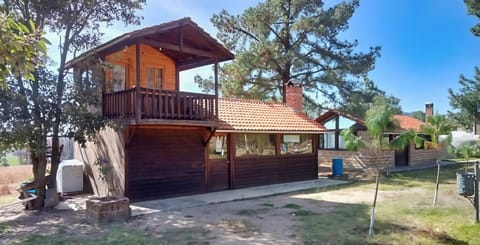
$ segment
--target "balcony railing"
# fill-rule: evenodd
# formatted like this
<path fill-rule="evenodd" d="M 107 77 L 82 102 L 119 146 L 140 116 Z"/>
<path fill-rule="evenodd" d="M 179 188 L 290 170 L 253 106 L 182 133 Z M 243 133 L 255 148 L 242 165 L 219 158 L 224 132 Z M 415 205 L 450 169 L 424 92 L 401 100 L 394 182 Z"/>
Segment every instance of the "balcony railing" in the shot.
<path fill-rule="evenodd" d="M 138 109 L 141 111 L 140 119 L 154 119 L 212 121 L 217 120 L 218 116 L 216 97 L 212 95 L 184 92 L 154 89 L 140 88 L 140 109 L 136 106 L 137 95 L 135 87 L 127 90 L 103 94 L 103 115 L 108 118 L 113 119 L 135 119 L 137 115 Z"/>

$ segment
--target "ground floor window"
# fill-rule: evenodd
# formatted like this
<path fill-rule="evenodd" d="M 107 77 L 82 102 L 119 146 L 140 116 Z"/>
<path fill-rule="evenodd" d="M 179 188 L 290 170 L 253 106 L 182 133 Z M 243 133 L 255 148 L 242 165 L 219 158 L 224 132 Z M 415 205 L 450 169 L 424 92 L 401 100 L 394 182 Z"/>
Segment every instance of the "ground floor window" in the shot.
<path fill-rule="evenodd" d="M 308 154 L 313 152 L 312 141 L 312 136 L 310 135 L 283 135 L 281 139 L 282 140 L 280 150 L 281 154 Z"/>
<path fill-rule="evenodd" d="M 209 147 L 209 159 L 223 159 L 227 158 L 227 153 L 228 149 L 227 144 L 227 136 L 225 135 L 215 135 L 217 136 L 213 136 L 210 140 Z"/>
<path fill-rule="evenodd" d="M 417 136 L 421 138 L 424 140 L 421 145 L 420 143 L 419 145 L 415 144 L 415 149 L 418 150 L 433 149 L 433 147 L 428 143 L 432 141 L 431 135 L 420 134 Z"/>
<path fill-rule="evenodd" d="M 236 147 L 235 156 L 239 157 L 244 156 L 249 156 L 270 155 L 276 155 L 276 150 L 275 134 L 236 134 Z"/>

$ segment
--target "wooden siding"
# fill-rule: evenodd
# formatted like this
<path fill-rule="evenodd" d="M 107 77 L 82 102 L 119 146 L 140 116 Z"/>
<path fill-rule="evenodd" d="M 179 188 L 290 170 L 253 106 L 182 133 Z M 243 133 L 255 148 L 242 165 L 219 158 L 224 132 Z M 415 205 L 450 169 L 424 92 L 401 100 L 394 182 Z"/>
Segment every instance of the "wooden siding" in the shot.
<path fill-rule="evenodd" d="M 255 186 L 281 183 L 314 179 L 318 178 L 317 171 L 317 159 L 316 154 L 310 155 L 295 155 L 287 156 L 283 155 L 273 156 L 268 156 L 253 158 L 235 158 L 234 171 L 234 188 L 241 188 Z"/>
<path fill-rule="evenodd" d="M 85 191 L 92 192 L 96 195 L 103 196 L 107 194 L 108 186 L 99 177 L 99 169 L 94 164 L 95 161 L 100 158 L 106 159 L 113 166 L 112 175 L 112 179 L 108 183 L 114 190 L 113 194 L 117 196 L 123 196 L 125 188 L 125 154 L 124 149 L 125 135 L 123 131 L 116 131 L 111 128 L 106 128 L 98 133 L 94 141 L 85 143 L 85 147 L 81 147 L 78 143 L 75 143 L 74 150 L 74 159 L 82 160 L 85 165 L 84 172 L 86 176 L 86 187 Z"/>
<path fill-rule="evenodd" d="M 209 170 L 208 183 L 209 191 L 216 191 L 225 190 L 229 189 L 229 171 L 228 160 L 226 159 L 210 159 L 208 168 Z"/>
<path fill-rule="evenodd" d="M 161 89 L 168 90 L 176 90 L 176 67 L 174 61 L 160 51 L 148 45 L 142 44 L 140 46 L 140 78 L 141 82 L 140 86 L 147 87 L 146 69 L 150 67 L 162 68 L 164 73 L 163 76 L 163 83 Z M 126 83 L 125 81 L 126 89 L 136 85 L 136 60 L 135 45 L 131 45 L 124 49 L 106 56 L 106 61 L 116 64 L 126 65 Z M 110 72 L 106 71 L 106 80 L 110 81 Z"/>
<path fill-rule="evenodd" d="M 133 200 L 140 200 L 166 197 L 206 192 L 205 175 L 205 154 L 204 141 L 208 132 L 206 129 L 198 128 L 180 128 L 176 129 L 170 128 L 140 128 L 136 129 L 135 134 L 127 148 L 127 163 L 128 173 L 127 196 Z"/>

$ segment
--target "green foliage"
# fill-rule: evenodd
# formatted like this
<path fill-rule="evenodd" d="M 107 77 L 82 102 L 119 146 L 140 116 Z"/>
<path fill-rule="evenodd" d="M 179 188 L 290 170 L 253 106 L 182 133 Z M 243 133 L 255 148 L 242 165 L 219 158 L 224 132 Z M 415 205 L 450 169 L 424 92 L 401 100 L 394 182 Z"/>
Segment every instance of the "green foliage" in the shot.
<path fill-rule="evenodd" d="M 338 110 L 349 114 L 359 118 L 365 118 L 365 114 L 366 112 L 374 102 L 375 97 L 380 96 L 384 96 L 394 111 L 395 114 L 402 114 L 402 110 L 400 104 L 400 100 L 392 95 L 386 96 L 385 92 L 381 90 L 375 85 L 373 81 L 365 77 L 363 82 L 359 82 L 358 87 L 343 96 L 344 100 L 338 109 Z"/>
<path fill-rule="evenodd" d="M 31 152 L 37 155 L 45 154 L 46 150 L 46 138 L 53 119 L 53 113 L 55 104 L 52 100 L 54 97 L 56 78 L 52 73 L 42 68 L 38 68 L 35 72 L 36 81 L 33 79 L 11 78 L 7 80 L 6 89 L 0 91 L 0 109 L 3 113 L 0 116 L 0 144 L 7 148 L 19 149 L 18 148 L 28 147 Z"/>
<path fill-rule="evenodd" d="M 420 121 L 425 122 L 425 112 L 421 111 L 414 111 L 410 113 L 410 116 L 419 120 Z"/>
<path fill-rule="evenodd" d="M 348 94 L 358 84 L 354 79 L 364 75 L 373 68 L 374 62 L 379 55 L 380 47 L 373 47 L 367 52 L 357 52 L 358 41 L 351 42 L 339 39 L 339 34 L 348 29 L 348 22 L 359 4 L 357 0 L 349 2 L 342 2 L 326 9 L 322 0 L 267 0 L 247 9 L 240 15 L 233 15 L 224 10 L 212 16 L 211 20 L 218 31 L 217 37 L 230 49 L 236 53 L 236 59 L 231 63 L 223 65 L 220 70 L 221 75 L 222 93 L 226 96 L 233 96 L 267 100 L 280 100 L 284 94 L 284 84 L 292 78 L 301 81 L 305 91 L 314 94 L 320 94 L 330 102 L 337 101 L 340 95 Z M 304 99 L 305 103 L 316 103 L 314 98 Z"/>
<path fill-rule="evenodd" d="M 284 205 L 283 208 L 296 209 L 298 210 L 302 208 L 300 205 L 294 203 L 291 203 Z"/>
<path fill-rule="evenodd" d="M 373 106 L 366 112 L 365 123 L 368 132 L 370 137 L 371 143 L 371 148 L 378 149 L 382 149 L 384 142 L 384 136 L 386 132 L 390 132 L 395 130 L 395 123 L 393 119 L 394 112 L 391 106 L 389 105 L 384 97 L 376 97 Z"/>
<path fill-rule="evenodd" d="M 344 138 L 345 142 L 345 145 L 346 149 L 353 151 L 355 151 L 359 149 L 359 148 L 363 148 L 367 147 L 366 142 L 359 136 L 358 138 L 355 133 L 355 129 L 352 127 L 350 127 L 350 128 L 342 130 L 341 134 Z"/>
<path fill-rule="evenodd" d="M 204 93 L 213 93 L 215 90 L 215 85 L 213 81 L 213 77 L 205 78 L 203 78 L 198 74 L 194 76 L 194 84 L 195 82 L 200 89 L 201 87 L 201 91 Z"/>
<path fill-rule="evenodd" d="M 456 124 L 468 129 L 472 128 L 475 122 L 480 122 L 480 68 L 475 66 L 475 76 L 471 79 L 467 78 L 463 75 L 460 76 L 459 83 L 461 86 L 458 92 L 457 92 L 450 88 L 448 92 L 449 92 L 450 105 L 454 111 L 449 111 L 449 116 Z"/>
<path fill-rule="evenodd" d="M 480 1 L 476 0 L 464 0 L 464 1 L 467 6 L 469 16 L 470 15 L 476 16 L 480 21 Z M 474 35 L 479 36 L 480 36 L 480 23 L 478 23 L 472 27 L 471 30 Z"/>
<path fill-rule="evenodd" d="M 235 214 L 239 215 L 248 216 L 253 216 L 257 215 L 257 210 L 253 209 L 243 209 L 239 211 Z"/>
<path fill-rule="evenodd" d="M 109 180 L 111 172 L 113 169 L 108 160 L 109 159 L 102 158 L 98 158 L 98 159 L 94 161 L 94 165 L 98 168 L 99 172 L 99 176 L 102 181 L 106 183 Z"/>
<path fill-rule="evenodd" d="M 41 34 L 36 28 L 35 24 L 31 21 L 29 21 L 25 24 L 21 23 L 16 17 L 11 14 L 5 14 L 0 6 L 0 89 L 5 89 L 7 80 L 10 77 L 17 77 L 21 76 L 27 79 L 33 79 L 33 73 L 37 65 L 41 63 L 38 58 L 46 52 L 47 39 L 41 38 Z"/>
<path fill-rule="evenodd" d="M 464 168 L 465 164 L 455 164 L 443 168 L 445 190 L 446 196 L 440 207 L 434 209 L 430 205 L 430 196 L 425 194 L 429 191 L 435 181 L 435 173 L 430 169 L 396 173 L 384 178 L 382 184 L 384 190 L 389 190 L 392 195 L 387 195 L 382 201 L 382 205 L 378 207 L 378 216 L 376 224 L 376 235 L 372 238 L 365 237 L 365 233 L 368 228 L 368 206 L 363 204 L 353 204 L 337 203 L 334 209 L 328 212 L 302 217 L 302 238 L 306 244 L 479 244 L 480 240 L 478 234 L 480 226 L 472 222 L 474 210 L 469 202 L 456 197 L 456 172 Z M 358 184 L 354 186 L 342 186 L 350 189 L 347 193 L 370 191 L 372 184 Z"/>
<path fill-rule="evenodd" d="M 104 25 L 109 26 L 116 22 L 123 22 L 127 24 L 139 24 L 141 17 L 137 16 L 135 11 L 141 8 L 146 0 L 124 0 L 36 1 L 10 0 L 2 2 L 0 8 L 11 13 L 19 13 L 18 19 L 32 32 L 38 27 L 38 34 L 47 29 L 59 36 L 59 63 L 55 73 L 49 71 L 44 67 L 37 66 L 32 68 L 32 76 L 10 77 L 7 83 L 8 88 L 16 92 L 2 90 L 0 98 L 1 115 L 0 132 L 0 151 L 6 149 L 27 147 L 33 163 L 35 187 L 40 201 L 35 203 L 41 204 L 47 182 L 45 178 L 46 166 L 46 150 L 47 134 L 52 140 L 51 172 L 55 175 L 60 161 L 61 149 L 58 138 L 65 135 L 83 143 L 107 124 L 103 119 L 101 114 L 92 109 L 98 107 L 101 96 L 102 81 L 95 79 L 94 73 L 100 70 L 96 63 L 86 65 L 82 68 L 84 72 L 78 81 L 73 82 L 73 75 L 66 69 L 67 55 L 72 54 L 90 49 L 98 45 L 101 37 L 100 27 Z M 56 187 L 55 178 L 50 178 L 49 187 Z M 35 61 L 44 60 L 37 54 L 31 54 Z"/>
<path fill-rule="evenodd" d="M 455 157 L 460 158 L 458 157 L 464 158 L 467 162 L 473 157 L 480 157 L 480 145 L 475 142 L 467 142 L 452 150 L 455 156 Z"/>
<path fill-rule="evenodd" d="M 1 157 L 3 158 L 0 158 L 0 164 L 4 167 L 10 166 L 10 164 L 9 164 L 7 159 L 5 157 Z"/>
<path fill-rule="evenodd" d="M 261 206 L 272 208 L 275 206 L 273 203 L 265 203 L 261 204 Z"/>
<path fill-rule="evenodd" d="M 10 226 L 6 221 L 5 223 L 3 222 L 1 223 L 0 224 L 0 235 L 2 235 L 6 233 L 10 228 Z"/>
<path fill-rule="evenodd" d="M 348 204 L 336 208 L 331 212 L 314 215 L 303 216 L 300 220 L 304 223 L 302 236 L 306 244 L 367 244 L 364 234 L 368 229 L 368 205 Z"/>
<path fill-rule="evenodd" d="M 102 245 L 125 244 L 164 244 L 162 240 L 158 238 L 150 236 L 138 231 L 127 230 L 123 228 L 114 228 L 105 234 L 80 238 L 81 237 L 69 236 L 60 231 L 56 234 L 50 235 L 46 235 L 36 234 L 25 236 L 25 238 L 21 240 L 16 242 L 15 244 L 33 245 L 40 244 L 71 244 Z"/>
<path fill-rule="evenodd" d="M 454 128 L 453 124 L 448 120 L 446 116 L 442 115 L 433 115 L 428 118 L 427 123 L 422 125 L 420 129 L 421 134 L 418 134 L 415 139 L 416 146 L 423 144 L 426 149 L 442 149 L 442 147 L 449 146 L 452 139 L 451 132 Z M 426 135 L 430 136 L 429 140 L 421 136 Z M 440 136 L 446 136 L 446 138 L 442 141 Z"/>
<path fill-rule="evenodd" d="M 367 148 L 374 151 L 379 151 L 392 148 L 397 149 L 402 149 L 406 147 L 415 134 L 411 131 L 405 131 L 396 136 L 392 141 L 385 141 L 385 133 L 395 131 L 397 125 L 393 118 L 394 110 L 385 97 L 381 96 L 376 96 L 372 106 L 366 113 L 365 124 L 369 135 L 369 139 L 364 139 L 360 136 L 357 136 L 354 129 L 352 128 L 342 130 L 341 134 L 345 140 L 346 148 L 350 150 L 357 150 L 360 148 Z"/>

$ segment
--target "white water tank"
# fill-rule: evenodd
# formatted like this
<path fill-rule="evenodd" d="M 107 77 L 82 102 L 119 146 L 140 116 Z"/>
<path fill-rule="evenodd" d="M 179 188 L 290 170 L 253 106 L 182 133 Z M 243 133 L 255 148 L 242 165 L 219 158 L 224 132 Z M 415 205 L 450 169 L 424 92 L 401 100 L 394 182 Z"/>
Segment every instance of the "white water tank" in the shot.
<path fill-rule="evenodd" d="M 76 193 L 83 192 L 83 177 L 84 165 L 82 161 L 74 159 L 69 160 L 63 160 L 59 165 L 56 177 L 57 187 L 57 191 L 60 193 Z"/>

